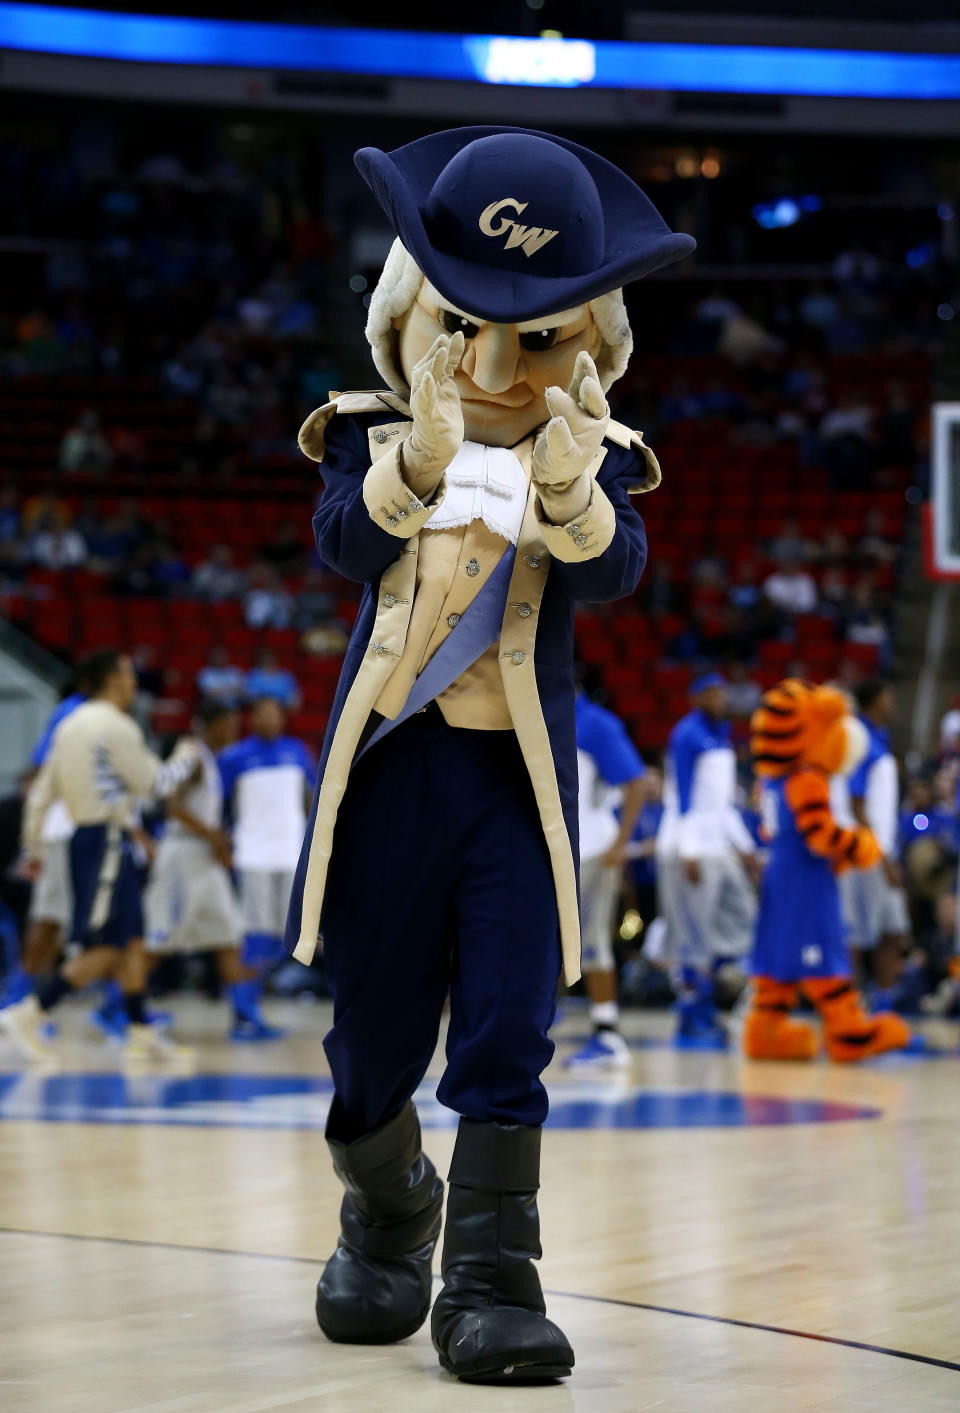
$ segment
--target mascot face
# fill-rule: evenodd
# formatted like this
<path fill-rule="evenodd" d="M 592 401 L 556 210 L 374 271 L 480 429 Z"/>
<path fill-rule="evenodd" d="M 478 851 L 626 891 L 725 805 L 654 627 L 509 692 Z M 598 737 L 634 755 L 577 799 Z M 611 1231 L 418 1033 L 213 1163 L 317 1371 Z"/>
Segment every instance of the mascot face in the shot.
<path fill-rule="evenodd" d="M 816 687 L 796 679 L 787 679 L 768 691 L 751 720 L 751 749 L 757 774 L 765 778 L 783 778 L 806 766 L 814 766 L 829 774 L 851 775 L 866 755 L 869 744 L 866 728 L 850 710 L 850 701 L 843 691 L 826 686 Z"/>
<path fill-rule="evenodd" d="M 583 349 L 596 359 L 602 340 L 588 304 L 522 323 L 506 325 L 488 322 L 451 304 L 424 278 L 412 307 L 392 322 L 397 334 L 398 361 L 408 384 L 415 364 L 425 355 L 441 330 L 451 334 L 461 330 L 466 340 L 465 353 L 455 377 L 463 411 L 465 439 L 488 445 L 512 447 L 548 419 L 544 391 L 553 384 L 567 390 L 578 353 Z"/>

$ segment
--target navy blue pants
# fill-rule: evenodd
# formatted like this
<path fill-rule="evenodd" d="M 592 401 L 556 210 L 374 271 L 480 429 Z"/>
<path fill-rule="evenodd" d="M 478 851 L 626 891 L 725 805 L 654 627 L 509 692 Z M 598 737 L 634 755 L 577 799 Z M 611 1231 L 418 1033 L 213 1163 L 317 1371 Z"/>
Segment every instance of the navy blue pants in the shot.
<path fill-rule="evenodd" d="M 448 727 L 435 705 L 401 725 L 355 764 L 337 821 L 321 926 L 327 974 L 334 999 L 334 1025 L 323 1041 L 336 1088 L 330 1131 L 345 1142 L 375 1130 L 401 1109 L 422 1079 L 436 1046 L 445 998 L 451 996 L 445 1072 L 436 1093 L 442 1104 L 471 1119 L 533 1125 L 543 1122 L 549 1104 L 539 1077 L 555 1050 L 547 1032 L 554 1016 L 560 964 L 559 922 L 549 855 L 525 763 L 513 731 L 470 731 Z"/>
<path fill-rule="evenodd" d="M 86 948 L 106 946 L 122 949 L 132 940 L 143 936 L 141 890 L 129 835 L 117 824 L 79 825 L 70 841 L 70 859 L 74 906 L 71 941 Z"/>

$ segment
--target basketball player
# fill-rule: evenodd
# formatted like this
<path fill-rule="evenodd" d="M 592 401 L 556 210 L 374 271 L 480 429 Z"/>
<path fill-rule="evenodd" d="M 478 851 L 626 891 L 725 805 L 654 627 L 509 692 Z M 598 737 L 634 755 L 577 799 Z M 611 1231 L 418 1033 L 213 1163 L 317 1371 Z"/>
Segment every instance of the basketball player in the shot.
<path fill-rule="evenodd" d="M 220 975 L 234 1008 L 234 1039 L 261 1039 L 273 1034 L 256 1012 L 256 972 L 241 965 L 238 950 L 243 930 L 240 909 L 229 871 L 232 865 L 232 845 L 223 825 L 223 788 L 217 755 L 236 741 L 240 719 L 236 708 L 221 701 L 212 701 L 201 704 L 192 740 L 201 762 L 201 778 L 182 786 L 166 803 L 167 824 L 155 857 L 144 899 L 147 947 L 152 957 L 174 952 L 209 950 L 216 951 Z"/>
<path fill-rule="evenodd" d="M 33 990 L 34 978 L 52 971 L 60 957 L 63 944 L 71 926 L 73 905 L 70 883 L 69 840 L 73 832 L 73 823 L 63 801 L 54 801 L 46 812 L 41 827 L 41 858 L 33 869 L 27 868 L 27 873 L 34 875 L 21 967 L 11 974 L 0 1006 L 20 1001 Z M 75 709 L 87 700 L 87 665 L 85 661 L 77 668 L 75 688 L 58 703 L 49 716 L 30 758 L 30 768 L 36 772 L 41 769 L 50 751 L 56 729 Z"/>
<path fill-rule="evenodd" d="M 244 934 L 242 960 L 252 978 L 236 984 L 232 994 L 238 1021 L 234 1034 L 239 1039 L 270 1039 L 283 1033 L 266 1025 L 258 1011 L 258 1000 L 266 975 L 283 954 L 282 941 L 289 901 L 315 780 L 316 762 L 303 742 L 283 734 L 286 714 L 277 699 L 263 698 L 254 703 L 251 717 L 252 735 L 224 750 L 219 759 L 225 805 L 233 821 L 233 856 L 239 879 Z"/>
<path fill-rule="evenodd" d="M 714 974 L 722 962 L 744 956 L 751 945 L 757 901 L 748 871 L 754 867 L 755 846 L 735 806 L 736 760 L 726 715 L 726 683 L 720 674 L 710 673 L 696 680 L 691 687 L 692 710 L 677 723 L 670 735 L 665 759 L 664 810 L 657 838 L 658 880 L 678 996 L 678 1040 L 682 1043 L 723 1045 L 727 1036 L 717 1020 L 713 998 Z"/>
<path fill-rule="evenodd" d="M 135 800 L 169 797 L 197 768 L 197 748 L 186 742 L 164 763 L 147 748 L 140 728 L 129 714 L 138 686 L 131 659 L 112 649 L 91 657 L 88 667 L 89 701 L 77 707 L 58 727 L 48 756 L 27 797 L 24 820 L 24 847 L 28 860 L 40 861 L 42 821 L 53 801 L 63 800 L 76 827 L 69 845 L 74 908 L 67 959 L 36 992 L 0 1013 L 0 1025 L 27 1058 L 40 1058 L 49 1052 L 41 1030 L 45 1017 L 63 997 L 96 981 L 116 979 L 122 988 L 129 1023 L 125 1051 L 128 1058 L 177 1057 L 178 1047 L 147 1024 L 144 1009 L 147 961 L 143 945 L 140 888 L 130 839 Z"/>
<path fill-rule="evenodd" d="M 579 781 L 579 801 L 582 970 L 589 999 L 593 1033 L 589 1041 L 565 1061 L 569 1069 L 596 1071 L 630 1067 L 630 1051 L 618 1028 L 617 975 L 611 939 L 627 850 L 644 798 L 644 765 L 621 720 L 580 691 L 576 699 L 576 735 Z M 619 821 L 615 806 L 622 805 Z"/>

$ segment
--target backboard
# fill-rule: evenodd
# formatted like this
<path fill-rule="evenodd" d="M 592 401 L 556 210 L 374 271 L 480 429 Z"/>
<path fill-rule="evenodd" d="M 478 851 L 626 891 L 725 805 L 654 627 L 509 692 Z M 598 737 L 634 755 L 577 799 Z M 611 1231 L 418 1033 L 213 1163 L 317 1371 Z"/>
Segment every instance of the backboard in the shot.
<path fill-rule="evenodd" d="M 931 467 L 931 492 L 929 508 L 925 520 L 925 563 L 929 577 L 948 580 L 960 580 L 960 402 L 934 404 L 932 412 Z"/>

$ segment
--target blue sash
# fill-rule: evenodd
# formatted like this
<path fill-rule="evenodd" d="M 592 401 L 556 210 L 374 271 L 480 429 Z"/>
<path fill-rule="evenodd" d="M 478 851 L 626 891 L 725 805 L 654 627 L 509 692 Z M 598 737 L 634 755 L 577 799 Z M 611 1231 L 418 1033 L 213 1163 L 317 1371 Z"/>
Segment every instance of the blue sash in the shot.
<path fill-rule="evenodd" d="M 357 752 L 354 762 L 391 731 L 438 697 L 492 645 L 499 641 L 516 551 L 512 544 L 503 554 L 486 582 L 415 681 L 401 712 L 393 719 L 384 719 Z"/>

